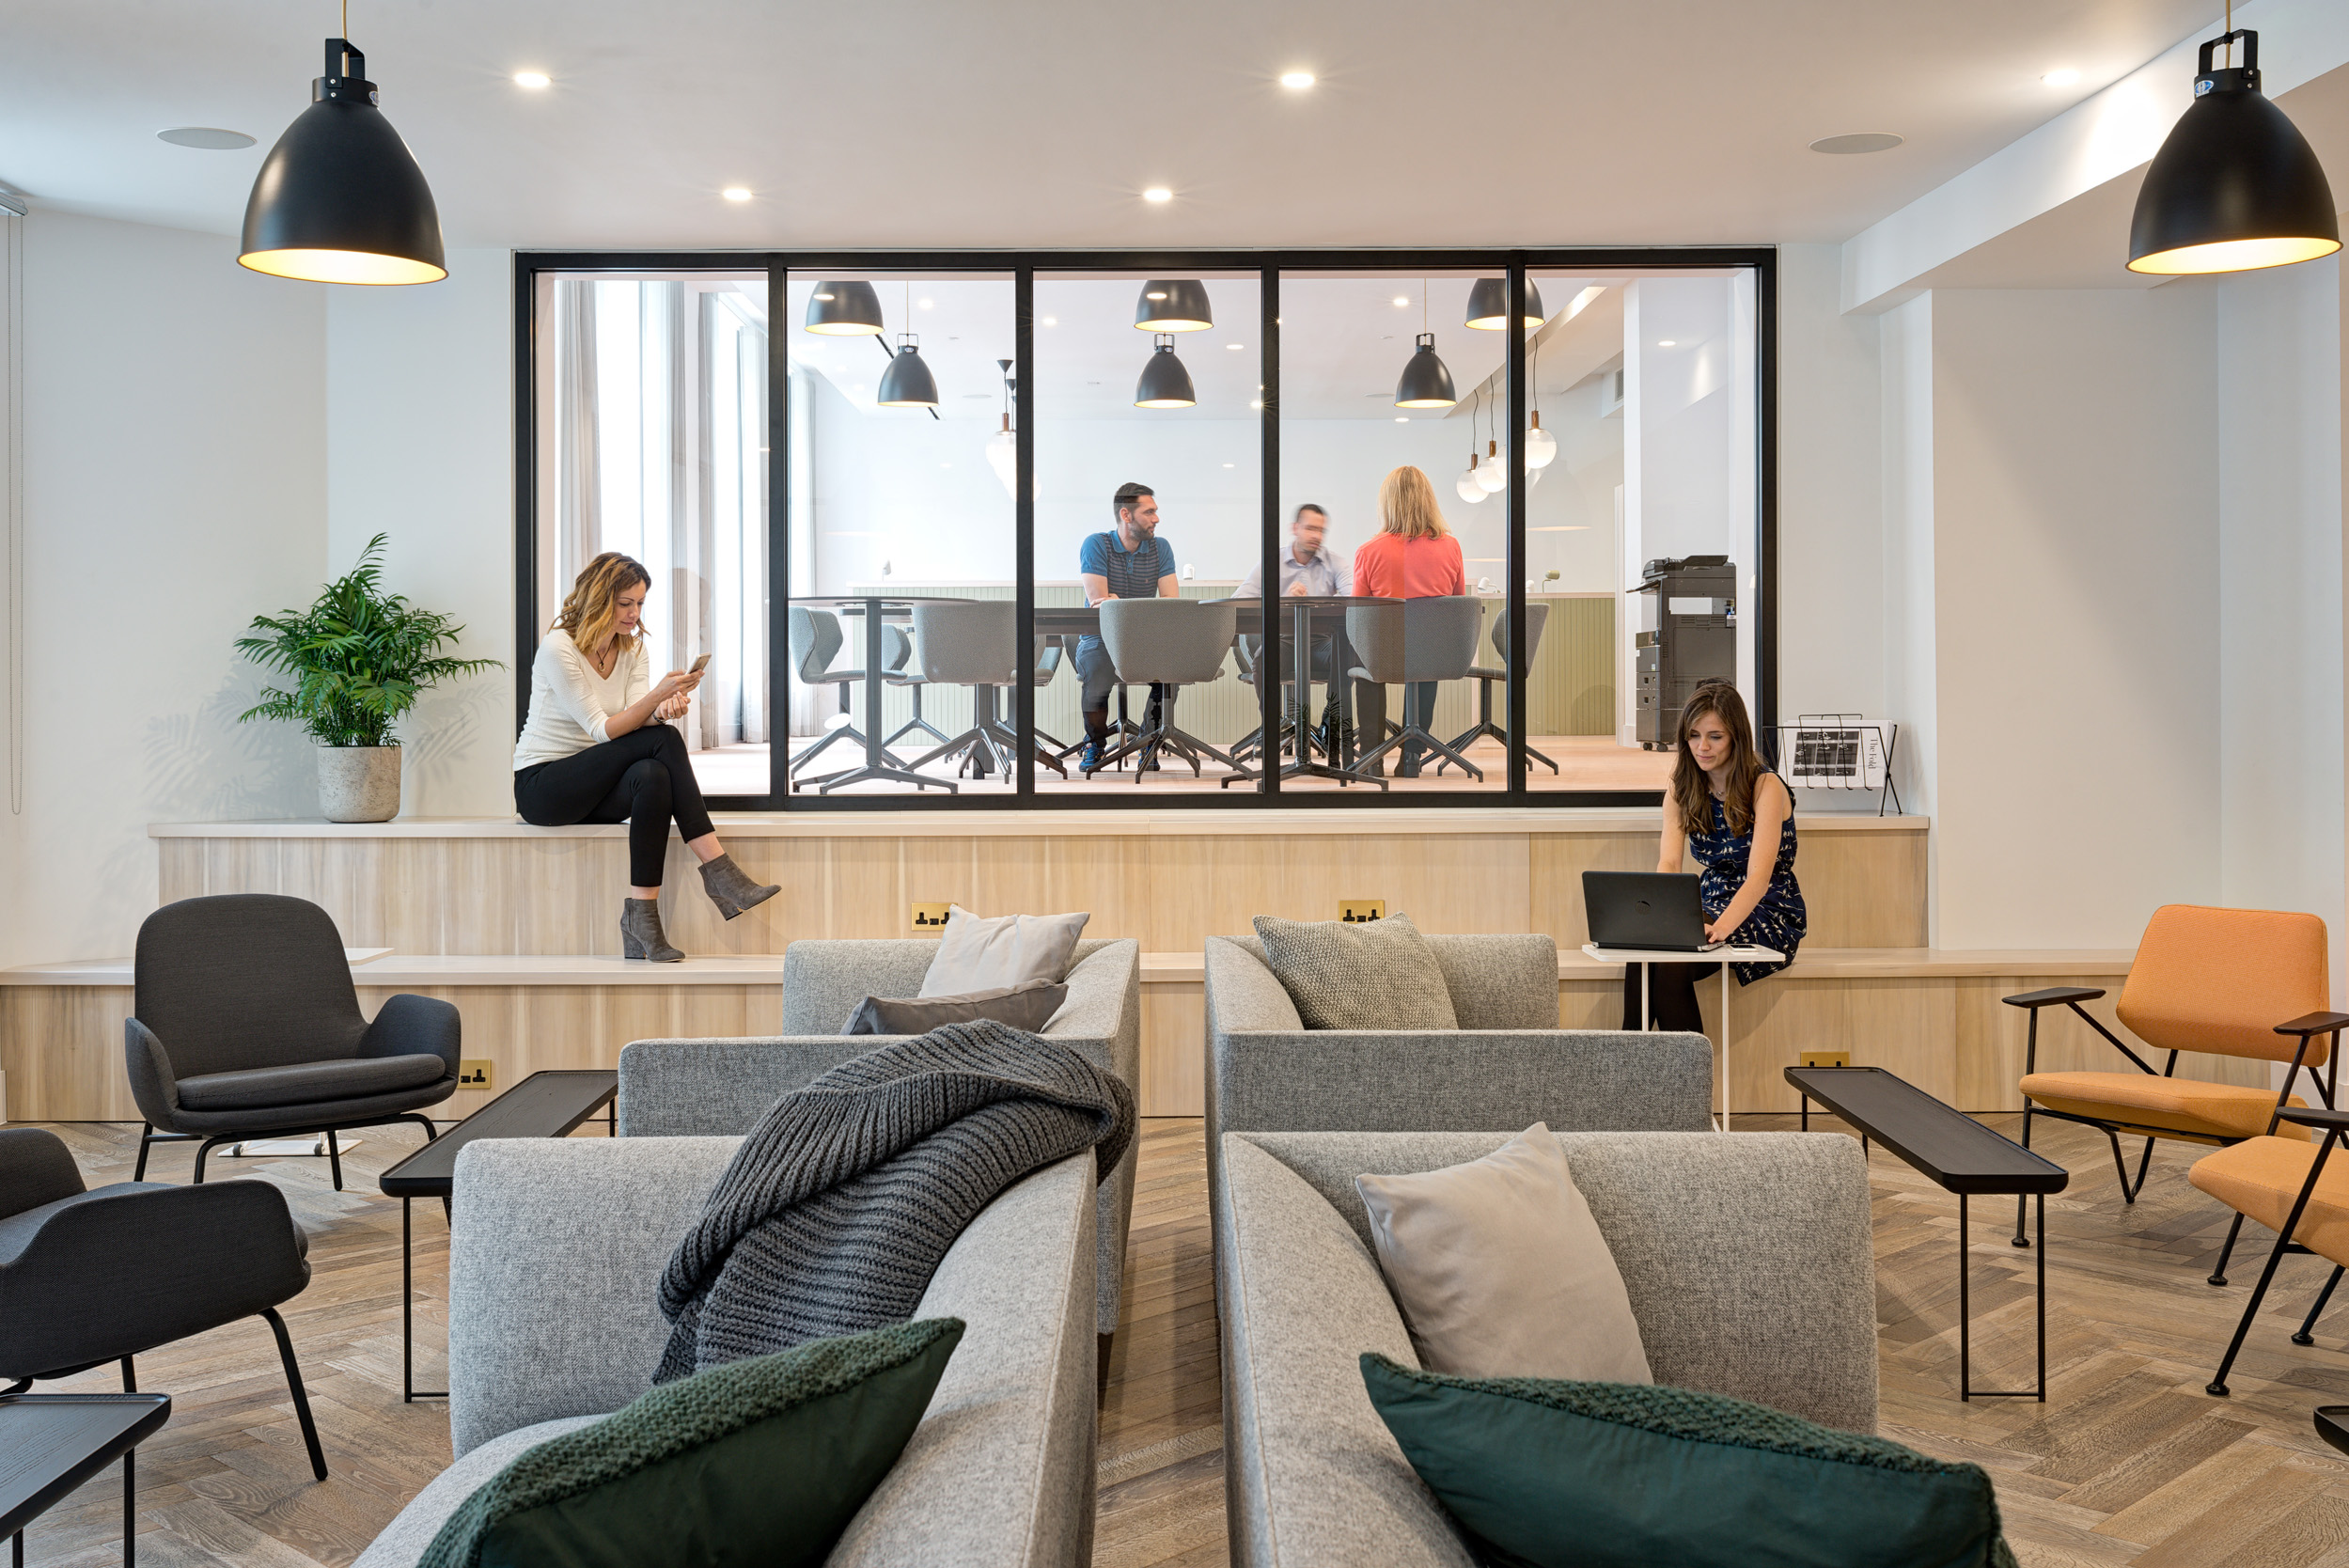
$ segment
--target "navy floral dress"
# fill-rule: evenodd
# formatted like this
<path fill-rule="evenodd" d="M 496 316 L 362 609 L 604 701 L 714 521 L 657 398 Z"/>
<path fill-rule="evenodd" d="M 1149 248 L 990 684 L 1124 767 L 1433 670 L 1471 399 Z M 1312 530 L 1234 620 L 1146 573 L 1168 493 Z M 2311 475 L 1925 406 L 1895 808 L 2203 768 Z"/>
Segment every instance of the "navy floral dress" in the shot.
<path fill-rule="evenodd" d="M 1807 929 L 1807 910 L 1793 870 L 1797 841 L 1795 825 L 1791 815 L 1783 826 L 1768 886 L 1761 902 L 1730 939 L 1734 944 L 1767 947 L 1793 959 Z M 1688 851 L 1702 866 L 1699 886 L 1701 903 L 1709 920 L 1726 909 L 1745 884 L 1752 849 L 1752 833 L 1732 834 L 1722 800 L 1711 801 L 1711 823 L 1706 831 L 1688 835 Z M 1740 963 L 1730 965 L 1741 984 L 1748 984 L 1788 966 L 1785 963 Z"/>

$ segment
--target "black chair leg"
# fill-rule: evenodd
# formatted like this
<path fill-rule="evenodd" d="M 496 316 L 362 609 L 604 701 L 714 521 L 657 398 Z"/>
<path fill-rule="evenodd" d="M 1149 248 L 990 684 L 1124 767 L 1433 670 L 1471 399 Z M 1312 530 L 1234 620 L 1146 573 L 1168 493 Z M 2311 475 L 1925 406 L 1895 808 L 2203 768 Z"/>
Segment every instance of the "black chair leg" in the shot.
<path fill-rule="evenodd" d="M 150 1123 L 143 1122 L 133 1175 L 133 1182 L 144 1182 L 153 1130 Z"/>
<path fill-rule="evenodd" d="M 342 1176 L 337 1135 L 334 1130 L 330 1129 L 324 1134 L 332 1176 L 333 1189 L 338 1192 L 343 1190 Z"/>
<path fill-rule="evenodd" d="M 193 1184 L 203 1184 L 206 1160 L 211 1151 L 217 1144 L 227 1139 L 216 1137 L 207 1138 L 200 1144 L 196 1155 Z"/>
<path fill-rule="evenodd" d="M 2294 1246 L 2293 1238 L 2331 1152 L 2343 1135 L 2337 1129 L 2328 1131 L 2313 1159 L 2309 1173 L 2286 1218 L 2277 1231 L 2276 1242 L 2230 1344 L 2206 1392 L 2215 1397 L 2227 1397 L 2230 1393 L 2226 1378 L 2244 1343 L 2282 1257 Z M 2331 1287 L 2329 1281 L 2325 1294 L 2329 1294 Z"/>
<path fill-rule="evenodd" d="M 137 1388 L 133 1356 L 126 1356 L 120 1358 L 120 1369 L 123 1393 L 137 1393 Z"/>
<path fill-rule="evenodd" d="M 2239 1211 L 2233 1219 L 2217 1262 L 2208 1279 L 2208 1283 L 2216 1287 L 2222 1287 L 2227 1284 L 2226 1268 L 2233 1247 L 2238 1239 L 2245 1217 Z"/>
<path fill-rule="evenodd" d="M 2012 1245 L 2018 1247 L 2028 1247 L 2030 1244 L 2025 1230 L 2027 1198 L 2018 1194 L 2016 1226 Z M 2032 1129 L 2032 1106 L 2027 1099 L 2024 1114 L 2022 1145 L 2027 1151 L 2030 1148 Z"/>
<path fill-rule="evenodd" d="M 2291 1337 L 2294 1343 L 2304 1346 L 2313 1345 L 2313 1330 L 2330 1300 L 2345 1271 L 2338 1264 L 2327 1279 L 2301 1327 Z"/>
<path fill-rule="evenodd" d="M 2145 1180 L 2155 1140 L 2149 1137 L 2136 1182 L 2132 1185 L 2116 1132 L 2109 1127 L 2106 1127 L 2107 1136 L 2115 1160 L 2118 1178 L 2125 1203 L 2134 1204 L 2142 1189 Z"/>
<path fill-rule="evenodd" d="M 294 1404 L 316 1478 L 321 1482 L 328 1478 L 328 1471 L 288 1329 L 282 1318 L 274 1308 L 264 1308 L 261 1312 L 273 1330 L 278 1346 Z"/>

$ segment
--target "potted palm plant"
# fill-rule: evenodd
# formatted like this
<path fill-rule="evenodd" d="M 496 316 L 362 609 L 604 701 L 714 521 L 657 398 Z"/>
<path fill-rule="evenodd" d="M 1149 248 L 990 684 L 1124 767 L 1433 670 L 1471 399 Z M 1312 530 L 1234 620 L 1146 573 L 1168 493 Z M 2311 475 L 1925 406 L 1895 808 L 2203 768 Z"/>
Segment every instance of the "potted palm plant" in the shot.
<path fill-rule="evenodd" d="M 412 709 L 420 692 L 443 681 L 500 666 L 497 660 L 451 658 L 441 651 L 464 630 L 447 616 L 423 609 L 382 589 L 380 557 L 387 536 L 379 534 L 368 542 L 353 571 L 326 586 L 309 608 L 254 618 L 251 630 L 268 635 L 239 638 L 236 648 L 258 663 L 292 679 L 291 689 L 264 688 L 260 702 L 239 717 L 288 720 L 301 725 L 316 742 L 321 813 L 334 822 L 382 822 L 396 816 L 400 802 L 400 750 L 391 728 Z"/>

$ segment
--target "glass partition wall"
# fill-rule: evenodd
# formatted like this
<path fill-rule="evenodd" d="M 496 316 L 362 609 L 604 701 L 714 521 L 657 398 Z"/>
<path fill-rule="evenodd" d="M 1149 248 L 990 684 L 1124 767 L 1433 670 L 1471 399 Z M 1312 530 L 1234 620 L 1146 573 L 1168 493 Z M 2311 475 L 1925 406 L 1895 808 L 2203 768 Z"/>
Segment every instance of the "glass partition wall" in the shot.
<path fill-rule="evenodd" d="M 791 257 L 517 259 L 520 656 L 526 662 L 579 566 L 603 549 L 637 556 L 654 578 L 644 622 L 661 669 L 711 662 L 684 727 L 706 793 L 731 808 L 1303 806 L 1653 803 L 1668 781 L 1678 705 L 1701 679 L 1734 679 L 1768 751 L 1774 711 L 1771 596 L 1772 259 L 1768 251 L 1603 252 Z"/>

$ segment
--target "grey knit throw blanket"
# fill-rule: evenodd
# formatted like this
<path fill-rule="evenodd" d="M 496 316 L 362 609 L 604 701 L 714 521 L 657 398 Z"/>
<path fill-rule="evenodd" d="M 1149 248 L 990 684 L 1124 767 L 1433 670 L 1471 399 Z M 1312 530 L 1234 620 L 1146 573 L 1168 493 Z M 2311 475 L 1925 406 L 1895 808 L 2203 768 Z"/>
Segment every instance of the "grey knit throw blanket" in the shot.
<path fill-rule="evenodd" d="M 1128 1086 L 1064 1043 L 980 1020 L 881 1046 L 781 1095 L 742 1145 L 662 1276 L 657 1296 L 673 1329 L 653 1382 L 666 1383 L 712 1366 L 911 1318 L 947 1248 L 991 1200 L 1027 1173 L 1091 1146 L 1100 1174 L 1115 1168 L 1134 1134 L 1135 1104 Z"/>

